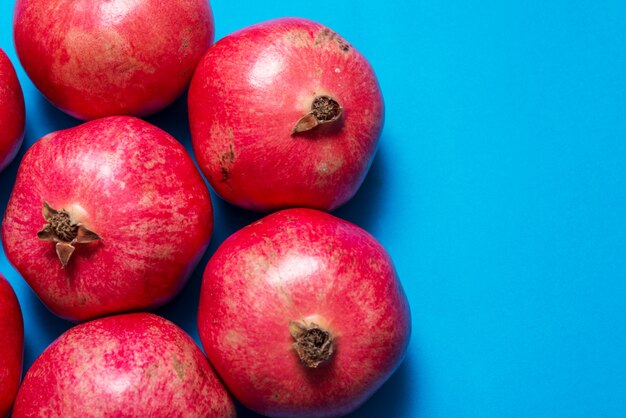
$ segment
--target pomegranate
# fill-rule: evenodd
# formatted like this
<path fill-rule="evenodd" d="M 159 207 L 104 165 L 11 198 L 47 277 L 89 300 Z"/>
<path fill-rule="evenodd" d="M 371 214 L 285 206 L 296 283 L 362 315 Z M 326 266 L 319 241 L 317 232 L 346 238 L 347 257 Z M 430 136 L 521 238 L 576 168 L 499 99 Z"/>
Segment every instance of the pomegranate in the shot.
<path fill-rule="evenodd" d="M 135 313 L 107 317 L 82 324 L 68 330 L 50 345 L 35 361 L 27 373 L 17 396 L 13 413 L 13 418 L 42 416 L 53 417 L 235 417 L 233 402 L 202 353 L 191 337 L 170 321 L 149 313 Z"/>
<path fill-rule="evenodd" d="M 25 109 L 23 93 L 13 66 L 11 62 L 3 50 L 0 48 L 0 172 L 14 159 L 20 147 L 23 140 L 25 125 Z"/>
<path fill-rule="evenodd" d="M 152 309 L 170 300 L 181 288 L 207 247 L 212 231 L 212 208 L 208 189 L 188 153 L 175 139 L 155 126 L 133 117 L 121 116 L 100 119 L 46 135 L 31 147 L 22 160 L 2 225 L 2 239 L 7 257 L 51 311 L 67 319 L 81 321 L 120 311 Z"/>
<path fill-rule="evenodd" d="M 248 209 L 266 211 L 295 206 L 331 210 L 348 201 L 361 185 L 374 157 L 383 123 L 384 113 L 383 99 L 375 74 L 366 59 L 337 33 L 319 23 L 299 18 L 284 18 L 269 21 L 246 28 L 221 39 L 209 49 L 198 65 L 191 82 L 188 99 L 190 124 L 194 152 L 200 166 L 214 190 L 225 200 Z"/>
<path fill-rule="evenodd" d="M 198 314 L 199 334 L 207 356 L 234 396 L 251 409 L 271 417 L 331 417 L 343 415 L 357 408 L 387 380 L 403 359 L 410 335 L 410 315 L 408 302 L 389 256 L 380 244 L 363 229 L 317 209 L 283 209 L 240 230 L 225 240 L 210 260 L 204 273 Z"/>
<path fill-rule="evenodd" d="M 22 371 L 24 331 L 23 320 L 19 303 L 17 298 L 8 281 L 0 273 L 0 334 L 2 342 L 0 345 L 0 417 L 5 417 L 8 413 L 12 405 L 16 395 L 21 377 Z"/>
<path fill-rule="evenodd" d="M 119 115 L 145 116 L 162 109 L 174 101 L 186 88 L 200 58 L 212 42 L 214 30 L 212 12 L 207 0 L 17 0 L 14 13 L 14 40 L 18 56 L 26 72 L 38 89 L 54 104 L 62 110 L 79 119 L 93 119 L 106 116 Z"/>

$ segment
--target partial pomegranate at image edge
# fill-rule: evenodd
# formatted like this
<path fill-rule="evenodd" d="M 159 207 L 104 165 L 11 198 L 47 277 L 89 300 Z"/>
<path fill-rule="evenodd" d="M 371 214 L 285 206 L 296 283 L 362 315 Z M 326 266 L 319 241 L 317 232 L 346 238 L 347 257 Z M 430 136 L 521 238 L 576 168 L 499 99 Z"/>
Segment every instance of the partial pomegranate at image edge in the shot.
<path fill-rule="evenodd" d="M 0 173 L 15 158 L 23 141 L 25 125 L 25 104 L 22 90 L 14 68 L 8 57 L 2 49 L 0 49 Z"/>
<path fill-rule="evenodd" d="M 212 12 L 208 0 L 95 0 L 85 1 L 63 0 L 17 0 L 14 12 L 14 38 L 17 54 L 28 76 L 48 100 L 65 112 L 79 119 L 87 120 L 116 115 L 146 116 L 165 108 L 184 92 L 201 57 L 213 41 L 214 27 Z"/>
<path fill-rule="evenodd" d="M 0 348 L 0 417 L 5 417 L 8 413 L 12 405 L 16 395 L 22 374 L 24 346 L 24 328 L 22 315 L 19 303 L 14 291 L 8 281 L 0 273 L 0 335 L 1 339 Z"/>
<path fill-rule="evenodd" d="M 233 395 L 249 408 L 264 415 L 275 417 L 338 417 L 353 411 L 369 398 L 394 372 L 404 357 L 410 336 L 410 314 L 408 302 L 389 255 L 371 235 L 357 226 L 326 213 L 310 209 L 287 209 L 268 216 L 238 231 L 222 243 L 210 260 L 204 272 L 198 316 L 199 335 L 208 358 Z"/>
<path fill-rule="evenodd" d="M 50 345 L 35 361 L 27 373 L 17 396 L 13 413 L 14 418 L 38 416 L 57 417 L 107 416 L 114 417 L 236 417 L 234 404 L 199 348 L 188 334 L 173 323 L 155 315 L 146 313 L 135 313 L 107 317 L 82 324 L 68 330 Z"/>
<path fill-rule="evenodd" d="M 374 71 L 362 54 L 335 32 L 317 22 L 299 18 L 282 18 L 261 23 L 238 31 L 221 39 L 211 46 L 200 62 L 193 76 L 188 95 L 189 117 L 194 152 L 201 168 L 214 190 L 228 202 L 251 210 L 270 211 L 288 207 L 309 207 L 330 211 L 345 203 L 355 194 L 365 177 L 374 158 L 383 124 L 384 110 L 383 98 Z"/>
<path fill-rule="evenodd" d="M 155 126 L 136 118 L 122 116 L 100 119 L 44 136 L 28 150 L 21 163 L 2 223 L 2 242 L 8 259 L 52 312 L 67 319 L 81 321 L 121 311 L 153 309 L 167 302 L 178 293 L 208 246 L 213 224 L 212 205 L 207 187 L 188 153 L 173 137 Z"/>

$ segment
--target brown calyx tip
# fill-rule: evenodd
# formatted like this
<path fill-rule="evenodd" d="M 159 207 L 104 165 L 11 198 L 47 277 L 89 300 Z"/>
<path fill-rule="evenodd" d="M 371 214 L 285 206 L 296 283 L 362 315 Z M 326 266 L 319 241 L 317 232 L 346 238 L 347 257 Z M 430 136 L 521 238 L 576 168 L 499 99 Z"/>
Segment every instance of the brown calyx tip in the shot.
<path fill-rule="evenodd" d="M 307 367 L 312 368 L 316 368 L 321 364 L 330 359 L 334 351 L 333 338 L 332 334 L 315 323 L 306 323 L 303 321 L 291 321 L 289 325 L 290 334 L 295 340 L 292 346 L 298 355 L 302 363 Z"/>
<path fill-rule="evenodd" d="M 302 132 L 308 131 L 320 125 L 334 122 L 340 119 L 343 113 L 343 109 L 339 103 L 335 99 L 330 96 L 325 95 L 321 95 L 315 97 L 312 103 L 310 112 L 309 112 L 300 118 L 292 130 L 292 135 Z"/>
<path fill-rule="evenodd" d="M 74 244 L 83 244 L 102 239 L 98 234 L 90 230 L 80 223 L 74 222 L 66 209 L 57 210 L 51 207 L 48 203 L 44 201 L 43 206 L 42 213 L 46 223 L 42 229 L 36 234 L 40 240 L 54 242 L 57 255 L 62 264 L 62 268 L 65 268 L 75 250 Z"/>

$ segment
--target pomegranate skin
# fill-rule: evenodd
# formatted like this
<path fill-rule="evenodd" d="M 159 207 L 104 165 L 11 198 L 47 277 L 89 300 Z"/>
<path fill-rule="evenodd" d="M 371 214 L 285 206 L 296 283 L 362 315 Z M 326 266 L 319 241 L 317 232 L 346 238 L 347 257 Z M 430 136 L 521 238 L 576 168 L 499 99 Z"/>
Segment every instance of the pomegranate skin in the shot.
<path fill-rule="evenodd" d="M 268 216 L 236 232 L 221 245 L 209 262 L 204 273 L 198 316 L 199 334 L 207 356 L 233 395 L 248 407 L 264 415 L 275 417 L 341 417 L 357 408 L 385 382 L 402 362 L 410 336 L 410 313 L 407 299 L 389 256 L 379 243 L 363 229 L 326 213 L 311 209 L 287 209 Z M 290 327 L 291 321 L 313 322 L 332 334 L 334 350 L 330 358 L 315 368 L 307 368 L 296 353 Z"/>
<path fill-rule="evenodd" d="M 0 173 L 14 159 L 23 141 L 25 125 L 25 107 L 23 93 L 12 63 L 2 49 L 0 49 Z"/>
<path fill-rule="evenodd" d="M 214 29 L 212 12 L 208 0 L 17 0 L 14 11 L 14 40 L 18 56 L 28 76 L 47 99 L 59 108 L 74 117 L 85 120 L 116 115 L 145 116 L 163 109 L 183 93 L 200 58 L 213 41 Z"/>
<path fill-rule="evenodd" d="M 19 303 L 17 298 L 12 288 L 7 280 L 0 273 L 0 334 L 2 342 L 0 345 L 0 417 L 6 417 L 14 401 L 22 374 L 24 342 L 24 331 L 23 320 Z"/>
<path fill-rule="evenodd" d="M 146 313 L 135 313 L 107 317 L 82 324 L 70 329 L 53 342 L 35 361 L 27 373 L 17 396 L 13 413 L 13 418 L 28 417 L 140 417 L 235 417 L 234 404 L 197 345 L 186 333 L 173 323 L 155 315 Z"/>
<path fill-rule="evenodd" d="M 332 30 L 316 22 L 299 18 L 282 18 L 261 23 L 241 30 L 221 39 L 210 48 L 202 59 L 193 76 L 188 97 L 190 126 L 194 151 L 200 167 L 217 194 L 230 203 L 249 209 L 266 212 L 289 207 L 309 207 L 330 211 L 345 203 L 356 193 L 367 173 L 376 152 L 384 118 L 383 98 L 374 72 L 367 60 L 358 51 Z M 292 134 L 297 122 L 311 110 L 312 104 L 317 96 L 330 96 L 343 108 L 343 114 L 334 122 L 321 124 L 310 130 Z"/>
<path fill-rule="evenodd" d="M 212 208 L 208 189 L 186 150 L 171 135 L 148 123 L 132 117 L 121 116 L 100 119 L 44 136 L 29 149 L 21 162 L 2 226 L 2 240 L 7 257 L 45 304 L 54 313 L 69 320 L 82 321 L 117 312 L 152 309 L 164 304 L 178 293 L 208 246 L 213 224 Z M 64 269 L 53 242 L 38 239 L 38 234 L 47 223 L 41 211 L 45 201 L 54 209 L 67 211 L 74 222 L 78 222 L 100 235 L 101 240 L 78 245 Z"/>

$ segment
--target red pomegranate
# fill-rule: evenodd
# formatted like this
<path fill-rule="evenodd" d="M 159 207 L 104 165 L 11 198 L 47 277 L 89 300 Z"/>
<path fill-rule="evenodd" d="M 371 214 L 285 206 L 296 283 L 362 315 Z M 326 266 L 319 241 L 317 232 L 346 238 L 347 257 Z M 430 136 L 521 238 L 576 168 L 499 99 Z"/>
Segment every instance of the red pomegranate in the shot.
<path fill-rule="evenodd" d="M 17 0 L 14 15 L 14 41 L 19 58 L 25 70 L 35 85 L 53 104 L 76 118 L 89 119 L 115 115 L 144 116 L 155 112 L 167 106 L 183 93 L 201 56 L 211 44 L 214 31 L 212 13 L 208 0 Z"/>
<path fill-rule="evenodd" d="M 311 209 L 287 209 L 270 215 L 235 233 L 220 246 L 207 265 L 203 279 L 198 317 L 200 337 L 207 356 L 234 396 L 251 409 L 271 417 L 333 417 L 343 415 L 357 408 L 387 380 L 403 359 L 410 335 L 410 315 L 408 302 L 389 256 L 380 244 L 363 229 L 324 212 Z"/>
<path fill-rule="evenodd" d="M 0 335 L 1 339 L 0 348 L 0 417 L 5 417 L 8 413 L 14 401 L 18 388 L 22 373 L 24 332 L 23 321 L 19 302 L 8 281 L 0 273 Z"/>
<path fill-rule="evenodd" d="M 186 333 L 174 324 L 153 314 L 135 313 L 102 318 L 71 328 L 50 345 L 33 364 L 27 373 L 17 396 L 13 413 L 14 418 L 33 417 L 235 417 L 235 410 L 231 399 L 200 350 Z"/>
<path fill-rule="evenodd" d="M 215 191 L 225 200 L 248 209 L 265 211 L 298 206 L 332 210 L 349 200 L 361 185 L 375 155 L 384 117 L 383 100 L 375 74 L 366 59 L 337 33 L 319 23 L 299 18 L 283 18 L 255 25 L 226 36 L 211 47 L 202 59 L 191 82 L 188 99 L 190 124 L 194 151 L 200 166 Z"/>
<path fill-rule="evenodd" d="M 12 64 L 4 51 L 0 48 L 0 172 L 14 159 L 21 145 L 23 138 L 25 126 L 25 110 L 24 99 L 20 84 Z"/>
<path fill-rule="evenodd" d="M 2 239 L 7 257 L 51 311 L 64 318 L 81 321 L 120 311 L 152 309 L 167 302 L 178 292 L 206 249 L 212 230 L 212 208 L 209 193 L 190 156 L 178 142 L 167 133 L 148 123 L 132 117 L 121 116 L 95 120 L 73 128 L 49 134 L 35 143 L 23 157 L 2 225 Z"/>

